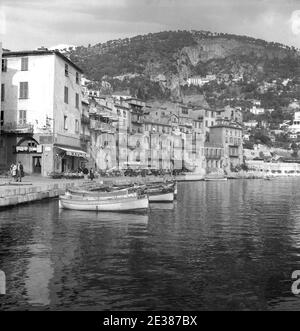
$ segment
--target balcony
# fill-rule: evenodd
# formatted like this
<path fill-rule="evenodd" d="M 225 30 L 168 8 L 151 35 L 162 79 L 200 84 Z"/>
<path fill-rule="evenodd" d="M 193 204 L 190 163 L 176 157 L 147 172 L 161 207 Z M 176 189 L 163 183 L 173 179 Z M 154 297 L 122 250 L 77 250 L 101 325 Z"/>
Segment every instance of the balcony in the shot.
<path fill-rule="evenodd" d="M 140 125 L 144 124 L 144 118 L 142 117 L 137 116 L 133 116 L 132 119 L 132 123 Z"/>
<path fill-rule="evenodd" d="M 33 125 L 28 123 L 26 124 L 19 124 L 15 122 L 13 123 L 7 123 L 2 126 L 2 132 L 6 133 L 23 134 L 33 134 L 34 130 L 34 129 Z"/>
<path fill-rule="evenodd" d="M 84 124 L 90 124 L 90 120 L 89 116 L 82 114 L 81 119 L 81 123 Z"/>
<path fill-rule="evenodd" d="M 96 131 L 100 131 L 102 133 L 112 133 L 112 134 L 116 132 L 116 128 L 114 127 L 110 124 L 105 123 L 93 120 L 91 120 L 90 125 L 90 129 Z"/>
<path fill-rule="evenodd" d="M 86 142 L 90 141 L 91 139 L 90 135 L 82 134 L 80 136 L 80 140 Z"/>

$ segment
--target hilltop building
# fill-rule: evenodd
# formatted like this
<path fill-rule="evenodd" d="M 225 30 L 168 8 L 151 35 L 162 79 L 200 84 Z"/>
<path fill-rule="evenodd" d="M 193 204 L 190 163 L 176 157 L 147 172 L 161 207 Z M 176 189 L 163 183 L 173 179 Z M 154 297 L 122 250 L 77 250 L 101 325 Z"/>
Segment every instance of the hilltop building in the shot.
<path fill-rule="evenodd" d="M 195 76 L 188 78 L 187 82 L 188 86 L 190 86 L 192 85 L 201 87 L 210 82 L 216 80 L 216 75 L 206 75 L 205 77 L 197 76 Z"/>
<path fill-rule="evenodd" d="M 288 127 L 288 131 L 291 133 L 300 133 L 300 112 L 295 112 L 294 117 L 293 124 Z"/>

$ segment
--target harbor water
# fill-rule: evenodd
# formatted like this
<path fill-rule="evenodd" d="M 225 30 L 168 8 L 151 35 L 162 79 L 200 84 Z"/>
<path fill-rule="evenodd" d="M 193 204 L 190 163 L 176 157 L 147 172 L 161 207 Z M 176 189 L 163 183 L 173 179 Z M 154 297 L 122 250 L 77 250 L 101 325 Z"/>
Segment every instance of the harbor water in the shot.
<path fill-rule="evenodd" d="M 147 214 L 100 213 L 59 210 L 57 199 L 34 203 L 0 211 L 0 268 L 6 274 L 6 295 L 0 296 L 0 310 L 215 310 L 277 310 L 281 309 L 300 310 L 300 298 L 293 295 L 291 291 L 293 271 L 300 269 L 300 178 L 278 178 L 273 180 L 234 180 L 226 182 L 206 182 L 178 183 L 178 201 L 174 204 L 153 204 Z"/>

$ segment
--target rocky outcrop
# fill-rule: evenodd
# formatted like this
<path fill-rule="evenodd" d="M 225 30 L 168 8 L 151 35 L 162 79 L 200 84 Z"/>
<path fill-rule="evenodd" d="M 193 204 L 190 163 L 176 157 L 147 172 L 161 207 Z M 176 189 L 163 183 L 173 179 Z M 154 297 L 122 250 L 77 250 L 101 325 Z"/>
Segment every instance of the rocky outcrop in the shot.
<path fill-rule="evenodd" d="M 225 75 L 225 81 L 237 79 L 245 76 L 250 81 L 254 81 L 267 74 L 270 70 L 272 79 L 286 75 L 285 66 L 298 67 L 300 73 L 300 60 L 299 53 L 296 49 L 276 43 L 272 43 L 247 37 L 222 34 L 216 34 L 208 32 L 186 31 L 177 31 L 175 32 L 165 32 L 136 37 L 129 39 L 112 41 L 86 48 L 80 46 L 70 54 L 72 60 L 84 69 L 88 78 L 99 81 L 105 76 L 115 78 L 111 83 L 113 88 L 119 87 L 121 81 L 123 90 L 127 86 L 130 90 L 146 89 L 148 97 L 153 92 L 153 98 L 157 93 L 157 87 L 161 90 L 163 95 L 168 95 L 181 101 L 184 96 L 182 87 L 187 85 L 188 78 L 197 75 L 213 74 L 218 76 Z M 143 80 L 150 83 L 148 87 L 141 83 Z M 165 93 L 167 89 L 171 93 Z"/>

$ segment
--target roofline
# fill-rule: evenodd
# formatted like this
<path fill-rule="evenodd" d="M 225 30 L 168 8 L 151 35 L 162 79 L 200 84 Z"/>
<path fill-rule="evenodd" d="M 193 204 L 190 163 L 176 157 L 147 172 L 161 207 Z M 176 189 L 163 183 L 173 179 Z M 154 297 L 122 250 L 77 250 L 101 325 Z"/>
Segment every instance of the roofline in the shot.
<path fill-rule="evenodd" d="M 224 125 L 216 125 L 209 127 L 212 128 L 227 128 L 234 129 L 243 130 L 242 127 L 238 127 L 231 125 L 233 126 L 229 125 L 226 125 L 226 124 Z"/>
<path fill-rule="evenodd" d="M 32 50 L 30 51 L 14 51 L 4 52 L 2 55 L 3 58 L 25 56 L 29 56 L 48 55 L 56 55 L 63 59 L 63 60 L 67 62 L 71 65 L 78 71 L 83 74 L 83 70 L 78 66 L 75 64 L 68 58 L 60 52 L 56 50 Z"/>

